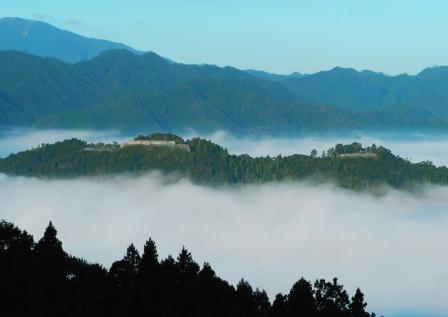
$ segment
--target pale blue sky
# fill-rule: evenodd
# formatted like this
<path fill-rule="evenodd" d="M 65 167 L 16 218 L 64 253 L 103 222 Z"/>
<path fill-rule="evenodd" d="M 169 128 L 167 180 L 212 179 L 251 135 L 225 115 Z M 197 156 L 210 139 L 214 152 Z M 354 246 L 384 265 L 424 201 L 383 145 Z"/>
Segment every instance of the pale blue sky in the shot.
<path fill-rule="evenodd" d="M 448 1 L 442 0 L 227 0 L 165 0 L 161 1 L 141 0 L 82 0 L 72 1 L 50 0 L 16 0 L 2 2 L 1 16 L 16 16 L 47 21 L 59 27 L 88 36 L 102 38 L 125 43 L 141 50 L 150 50 L 179 62 L 230 65 L 240 68 L 253 68 L 282 73 L 288 73 L 294 71 L 313 72 L 339 66 L 373 70 L 393 74 L 406 72 L 415 73 L 428 66 L 448 64 Z"/>

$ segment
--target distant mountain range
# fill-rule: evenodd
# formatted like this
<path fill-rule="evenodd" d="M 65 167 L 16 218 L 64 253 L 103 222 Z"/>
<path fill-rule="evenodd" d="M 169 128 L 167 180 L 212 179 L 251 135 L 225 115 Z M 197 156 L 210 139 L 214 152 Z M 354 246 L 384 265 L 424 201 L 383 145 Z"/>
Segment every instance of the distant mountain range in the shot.
<path fill-rule="evenodd" d="M 301 78 L 308 75 L 296 72 L 290 73 L 292 74 L 284 75 L 276 74 L 258 70 L 248 69 L 244 71 L 250 74 L 261 79 L 273 81 L 281 81 L 286 79 Z"/>
<path fill-rule="evenodd" d="M 168 131 L 179 131 L 189 128 L 204 132 L 223 129 L 236 133 L 297 133 L 311 131 L 336 131 L 376 129 L 448 129 L 448 67 L 429 68 L 417 75 L 388 76 L 380 73 L 339 68 L 308 75 L 299 74 L 279 75 L 253 70 L 240 70 L 230 67 L 221 68 L 209 65 L 187 65 L 173 62 L 150 52 L 144 54 L 121 44 L 85 38 L 40 22 L 8 18 L 0 20 L 0 89 L 0 126 L 16 125 L 41 127 L 118 129 L 138 132 L 151 130 Z"/>
<path fill-rule="evenodd" d="M 87 38 L 68 31 L 59 29 L 49 24 L 38 21 L 27 20 L 19 18 L 2 18 L 0 21 L 0 50 L 16 50 L 43 57 L 54 57 L 62 61 L 69 63 L 75 63 L 87 60 L 95 57 L 106 50 L 117 49 L 123 49 L 128 50 L 136 54 L 142 53 L 123 44 L 103 40 Z"/>

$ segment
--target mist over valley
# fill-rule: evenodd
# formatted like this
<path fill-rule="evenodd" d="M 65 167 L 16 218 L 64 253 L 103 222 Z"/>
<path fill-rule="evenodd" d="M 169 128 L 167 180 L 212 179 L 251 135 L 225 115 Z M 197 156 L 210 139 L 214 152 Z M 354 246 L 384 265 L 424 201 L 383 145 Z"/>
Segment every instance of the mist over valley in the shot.
<path fill-rule="evenodd" d="M 0 316 L 261 317 L 447 317 L 448 311 L 448 104 L 448 46 L 445 39 L 447 5 L 431 0 L 423 2 L 349 1 L 342 6 L 334 1 L 293 2 L 231 1 L 221 3 L 173 0 L 168 2 L 134 1 L 113 4 L 105 0 L 57 3 L 42 1 L 37 5 L 21 0 L 4 3 L 0 20 Z"/>
<path fill-rule="evenodd" d="M 38 237 L 50 219 L 58 226 L 65 250 L 89 260 L 109 266 L 132 241 L 140 247 L 150 235 L 157 242 L 161 257 L 171 254 L 184 244 L 191 251 L 198 262 L 209 261 L 221 276 L 235 284 L 243 276 L 255 286 L 264 287 L 272 297 L 277 292 L 286 292 L 291 281 L 302 276 L 311 279 L 337 276 L 350 291 L 361 285 L 368 295 L 369 308 L 389 316 L 398 316 L 404 309 L 415 312 L 434 313 L 448 309 L 444 299 L 448 294 L 438 280 L 447 278 L 444 265 L 448 260 L 444 252 L 448 235 L 448 216 L 446 212 L 448 187 L 424 186 L 417 194 L 387 188 L 380 196 L 370 192 L 356 193 L 338 188 L 330 183 L 319 185 L 308 182 L 288 182 L 280 184 L 221 186 L 213 188 L 193 184 L 187 179 L 172 179 L 156 172 L 144 175 L 84 178 L 71 180 L 50 180 L 0 175 L 1 217 L 12 221 Z M 248 153 L 255 156 L 300 153 L 307 153 L 314 148 L 322 150 L 337 143 L 356 139 L 379 144 L 387 143 L 392 150 L 397 149 L 404 156 L 444 163 L 442 150 L 447 141 L 443 136 L 406 139 L 382 139 L 377 136 L 318 138 L 314 136 L 288 139 L 264 138 L 237 138 L 223 131 L 206 136 L 236 153 Z M 75 137 L 97 142 L 129 139 L 117 132 L 46 130 L 13 130 L 4 134 L 0 141 L 3 157 L 8 152 Z"/>

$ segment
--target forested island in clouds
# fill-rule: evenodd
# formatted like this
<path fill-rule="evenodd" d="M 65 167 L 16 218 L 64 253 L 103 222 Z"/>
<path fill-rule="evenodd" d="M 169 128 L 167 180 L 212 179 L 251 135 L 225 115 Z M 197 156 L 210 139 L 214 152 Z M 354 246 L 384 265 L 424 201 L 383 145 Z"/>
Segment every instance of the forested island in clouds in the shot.
<path fill-rule="evenodd" d="M 232 155 L 224 148 L 205 139 L 195 138 L 185 141 L 180 137 L 170 134 L 157 133 L 149 136 L 140 136 L 121 145 L 117 143 L 105 144 L 92 144 L 76 139 L 67 140 L 53 144 L 43 144 L 33 149 L 17 153 L 0 160 L 0 172 L 10 175 L 33 176 L 55 178 L 69 178 L 87 176 L 115 175 L 126 173 L 140 174 L 145 172 L 157 170 L 165 174 L 171 174 L 189 178 L 198 184 L 235 184 L 309 180 L 321 182 L 333 182 L 342 187 L 359 190 L 385 185 L 396 188 L 413 189 L 416 185 L 427 184 L 448 184 L 448 167 L 435 167 L 430 161 L 415 163 L 394 155 L 386 148 L 374 145 L 364 148 L 360 143 L 346 145 L 340 144 L 319 155 L 314 149 L 310 155 L 297 154 L 289 156 L 265 157 L 252 157 L 248 155 Z"/>
<path fill-rule="evenodd" d="M 243 279 L 235 287 L 217 276 L 211 266 L 207 263 L 200 267 L 194 260 L 190 252 L 184 247 L 176 259 L 170 256 L 159 261 L 156 245 L 150 237 L 145 244 L 141 256 L 133 243 L 128 247 L 123 258 L 113 263 L 109 270 L 98 264 L 91 264 L 84 260 L 66 253 L 57 237 L 57 232 L 51 221 L 40 240 L 35 242 L 33 237 L 13 224 L 3 220 L 0 224 L 0 316 L 7 316 L 191 316 L 280 317 L 287 316 L 330 317 L 363 317 L 376 316 L 365 311 L 367 304 L 360 289 L 351 297 L 335 277 L 332 282 L 319 279 L 313 283 L 303 278 L 294 283 L 289 293 L 285 295 L 279 293 L 271 303 L 266 292 L 258 288 L 253 289 L 249 282 Z"/>

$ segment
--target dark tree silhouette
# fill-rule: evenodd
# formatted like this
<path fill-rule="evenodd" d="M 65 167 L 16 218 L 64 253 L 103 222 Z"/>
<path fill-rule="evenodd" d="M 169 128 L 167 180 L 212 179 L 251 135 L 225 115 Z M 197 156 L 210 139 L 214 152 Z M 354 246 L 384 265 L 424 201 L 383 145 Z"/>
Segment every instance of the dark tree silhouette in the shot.
<path fill-rule="evenodd" d="M 128 314 L 135 315 L 138 308 L 133 305 L 133 300 L 135 296 L 137 275 L 141 259 L 139 254 L 132 243 L 127 249 L 125 256 L 122 260 L 114 262 L 111 267 L 109 273 L 109 281 L 111 285 L 111 293 L 112 293 L 110 306 L 112 309 L 111 313 L 118 313 L 124 316 Z"/>
<path fill-rule="evenodd" d="M 343 288 L 343 286 L 338 284 L 337 278 L 334 278 L 332 283 L 326 281 L 322 279 L 315 282 L 315 295 L 317 308 L 319 312 L 319 315 L 324 316 L 342 317 L 349 316 L 350 314 L 348 306 L 349 304 L 349 297 L 347 293 Z"/>
<path fill-rule="evenodd" d="M 0 220 L 0 250 L 23 250 L 32 249 L 34 242 L 32 236 L 25 231 L 22 232 L 20 229 L 11 223 L 6 222 L 5 220 Z"/>
<path fill-rule="evenodd" d="M 195 263 L 190 252 L 184 247 L 183 247 L 177 259 L 177 263 L 179 274 L 182 280 L 183 279 L 190 279 L 195 277 L 199 271 L 199 267 L 197 263 Z"/>
<path fill-rule="evenodd" d="M 161 288 L 161 278 L 160 274 L 161 270 L 159 261 L 158 260 L 158 254 L 156 246 L 153 240 L 150 237 L 145 244 L 138 271 L 136 288 L 137 298 L 138 316 L 154 316 L 158 310 L 158 306 L 161 300 L 160 296 Z"/>
<path fill-rule="evenodd" d="M 41 296 L 34 289 L 34 255 L 32 251 L 34 244 L 33 237 L 26 232 L 21 230 L 11 223 L 2 220 L 0 223 L 0 316 L 29 315 L 36 310 Z"/>
<path fill-rule="evenodd" d="M 257 315 L 258 316 L 268 316 L 271 306 L 268 296 L 265 290 L 260 290 L 257 288 L 254 293 L 254 299 L 256 307 Z"/>
<path fill-rule="evenodd" d="M 358 287 L 355 294 L 352 298 L 352 301 L 349 306 L 350 308 L 351 313 L 353 317 L 368 317 L 371 315 L 365 311 L 365 309 L 367 305 L 364 300 L 364 295 Z"/>
<path fill-rule="evenodd" d="M 288 297 L 280 293 L 278 294 L 277 294 L 273 302 L 271 309 L 271 314 L 269 314 L 273 317 L 285 317 L 287 316 L 288 308 Z"/>
<path fill-rule="evenodd" d="M 65 252 L 62 247 L 62 242 L 57 239 L 57 231 L 53 225 L 51 220 L 44 233 L 44 235 L 38 242 L 35 247 L 35 251 L 37 256 L 49 266 L 56 271 L 54 272 L 56 273 L 62 274 L 66 273 L 68 256 Z"/>
<path fill-rule="evenodd" d="M 237 284 L 236 293 L 242 314 L 244 316 L 257 316 L 257 308 L 252 287 L 245 279 L 241 279 L 239 283 Z"/>
<path fill-rule="evenodd" d="M 141 258 L 140 267 L 140 273 L 143 274 L 152 274 L 153 271 L 158 269 L 159 265 L 158 254 L 156 245 L 154 241 L 153 241 L 150 237 L 146 243 L 145 242 L 143 253 Z"/>
<path fill-rule="evenodd" d="M 305 317 L 316 316 L 317 311 L 316 302 L 313 291 L 311 283 L 307 281 L 303 278 L 302 278 L 294 284 L 289 294 L 288 299 L 288 316 L 301 316 Z"/>
<path fill-rule="evenodd" d="M 127 248 L 126 253 L 122 259 L 113 263 L 109 271 L 97 264 L 91 264 L 82 259 L 67 255 L 57 237 L 57 232 L 51 221 L 46 229 L 43 238 L 35 244 L 32 236 L 6 221 L 0 221 L 0 316 L 103 316 L 206 317 L 284 317 L 288 316 L 321 317 L 363 317 L 374 316 L 365 311 L 366 305 L 363 294 L 358 288 L 350 303 L 348 295 L 335 278 L 332 282 L 317 280 L 313 289 L 310 283 L 303 278 L 293 285 L 288 296 L 278 294 L 271 305 L 265 290 L 253 289 L 249 283 L 243 279 L 234 287 L 218 277 L 210 265 L 206 263 L 200 268 L 186 248 L 183 248 L 176 260 L 171 256 L 159 262 L 157 249 L 154 241 L 150 239 L 145 243 L 141 258 L 136 247 L 132 244 Z"/>

